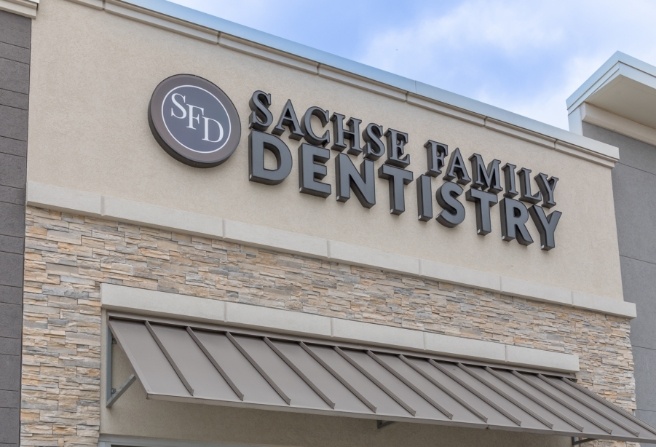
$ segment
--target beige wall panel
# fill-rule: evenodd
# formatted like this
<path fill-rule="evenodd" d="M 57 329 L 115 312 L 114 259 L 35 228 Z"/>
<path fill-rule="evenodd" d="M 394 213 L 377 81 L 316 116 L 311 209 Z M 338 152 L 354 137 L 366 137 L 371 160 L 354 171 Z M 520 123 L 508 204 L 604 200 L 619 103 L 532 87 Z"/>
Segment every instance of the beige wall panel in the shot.
<path fill-rule="evenodd" d="M 610 169 L 538 145 L 363 90 L 129 20 L 68 2 L 49 1 L 40 6 L 39 19 L 34 23 L 28 173 L 28 180 L 98 193 L 351 243 L 504 275 L 618 299 L 622 298 Z M 416 178 L 426 169 L 424 143 L 428 138 L 448 144 L 450 148 L 460 147 L 465 158 L 478 151 L 487 162 L 494 158 L 561 178 L 556 191 L 557 210 L 564 212 L 556 234 L 557 247 L 549 252 L 540 251 L 538 230 L 529 221 L 529 231 L 537 242 L 529 247 L 500 240 L 499 205 L 492 209 L 493 232 L 485 237 L 476 236 L 474 205 L 466 201 L 467 218 L 460 226 L 450 230 L 433 221 L 422 223 L 416 219 L 416 183 L 406 186 L 406 212 L 400 216 L 389 215 L 387 181 L 376 180 L 377 205 L 367 211 L 354 197 L 345 204 L 335 201 L 334 158 L 327 163 L 333 194 L 326 200 L 298 193 L 297 143 L 286 139 L 296 162 L 290 176 L 279 186 L 266 186 L 248 181 L 248 99 L 257 88 L 272 93 L 274 117 L 290 97 L 299 115 L 312 104 L 364 120 L 410 133 L 411 166 Z M 180 73 L 191 73 L 207 78 L 221 87 L 235 103 L 242 121 L 242 141 L 235 154 L 222 165 L 211 169 L 192 168 L 175 161 L 158 146 L 148 127 L 146 111 L 152 90 L 163 78 Z M 435 190 L 442 182 L 441 178 L 432 183 Z"/>

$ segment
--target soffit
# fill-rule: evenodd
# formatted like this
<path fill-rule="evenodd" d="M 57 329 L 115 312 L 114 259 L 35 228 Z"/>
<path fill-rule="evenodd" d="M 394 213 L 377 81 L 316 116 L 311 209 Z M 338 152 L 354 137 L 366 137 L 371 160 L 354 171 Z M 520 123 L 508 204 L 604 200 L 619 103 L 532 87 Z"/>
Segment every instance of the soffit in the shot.
<path fill-rule="evenodd" d="M 649 127 L 656 128 L 656 67 L 634 58 L 618 51 L 606 62 L 567 99 L 567 106 L 570 113 L 585 102 L 596 106 L 619 116 Z"/>
<path fill-rule="evenodd" d="M 597 91 L 588 98 L 586 102 L 625 118 L 640 124 L 656 129 L 656 89 L 624 76 L 619 76 Z"/>

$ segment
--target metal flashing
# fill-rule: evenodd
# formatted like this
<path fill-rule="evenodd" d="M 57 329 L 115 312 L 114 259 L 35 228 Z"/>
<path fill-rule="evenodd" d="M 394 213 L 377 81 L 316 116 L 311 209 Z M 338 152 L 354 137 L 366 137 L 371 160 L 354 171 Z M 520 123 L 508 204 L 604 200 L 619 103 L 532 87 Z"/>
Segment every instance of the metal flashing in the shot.
<path fill-rule="evenodd" d="M 203 26 L 199 26 L 184 20 L 177 20 L 173 17 L 156 17 L 141 8 L 135 7 L 126 2 L 118 0 L 104 0 L 104 10 L 110 13 L 131 19 L 139 22 L 149 24 L 164 29 L 168 29 L 178 33 L 184 35 L 214 44 L 218 43 L 219 33 L 215 30 Z"/>
<path fill-rule="evenodd" d="M 221 33 L 218 42 L 220 46 L 264 59 L 314 74 L 318 74 L 319 64 L 302 58 L 293 56 L 288 53 L 277 51 L 267 47 L 240 39 L 225 33 Z"/>
<path fill-rule="evenodd" d="M 148 398 L 327 415 L 338 415 L 357 418 L 506 430 L 582 438 L 648 442 L 656 442 L 656 431 L 619 407 L 604 400 L 564 376 L 549 372 L 527 371 L 502 365 L 473 363 L 458 359 L 438 359 L 419 352 L 395 352 L 369 346 L 343 345 L 333 342 L 240 331 L 218 326 L 199 326 L 189 322 L 156 321 L 136 316 L 110 316 L 109 327 L 145 389 Z"/>

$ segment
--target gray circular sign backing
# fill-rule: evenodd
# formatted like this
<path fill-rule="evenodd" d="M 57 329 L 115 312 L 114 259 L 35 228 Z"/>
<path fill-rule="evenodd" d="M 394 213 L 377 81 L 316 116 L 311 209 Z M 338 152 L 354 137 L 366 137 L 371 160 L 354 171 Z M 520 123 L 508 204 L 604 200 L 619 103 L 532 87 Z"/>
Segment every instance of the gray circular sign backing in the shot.
<path fill-rule="evenodd" d="M 203 78 L 187 74 L 178 74 L 170 77 L 161 82 L 155 89 L 150 100 L 148 115 L 150 128 L 155 138 L 165 151 L 181 162 L 196 167 L 211 167 L 221 164 L 233 153 L 239 144 L 241 133 L 239 116 L 233 103 L 220 88 Z"/>

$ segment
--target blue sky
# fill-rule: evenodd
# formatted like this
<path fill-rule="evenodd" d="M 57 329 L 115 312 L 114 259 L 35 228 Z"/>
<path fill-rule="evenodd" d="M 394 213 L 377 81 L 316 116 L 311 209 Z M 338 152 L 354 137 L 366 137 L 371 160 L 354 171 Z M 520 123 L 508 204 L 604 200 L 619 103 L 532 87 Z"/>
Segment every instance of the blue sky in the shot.
<path fill-rule="evenodd" d="M 407 0 L 403 1 L 343 0 L 318 1 L 300 0 L 175 0 L 174 2 L 269 33 L 451 91 L 563 128 L 567 128 L 566 98 L 617 50 L 656 65 L 656 0 L 554 0 L 544 1 L 510 0 Z"/>

